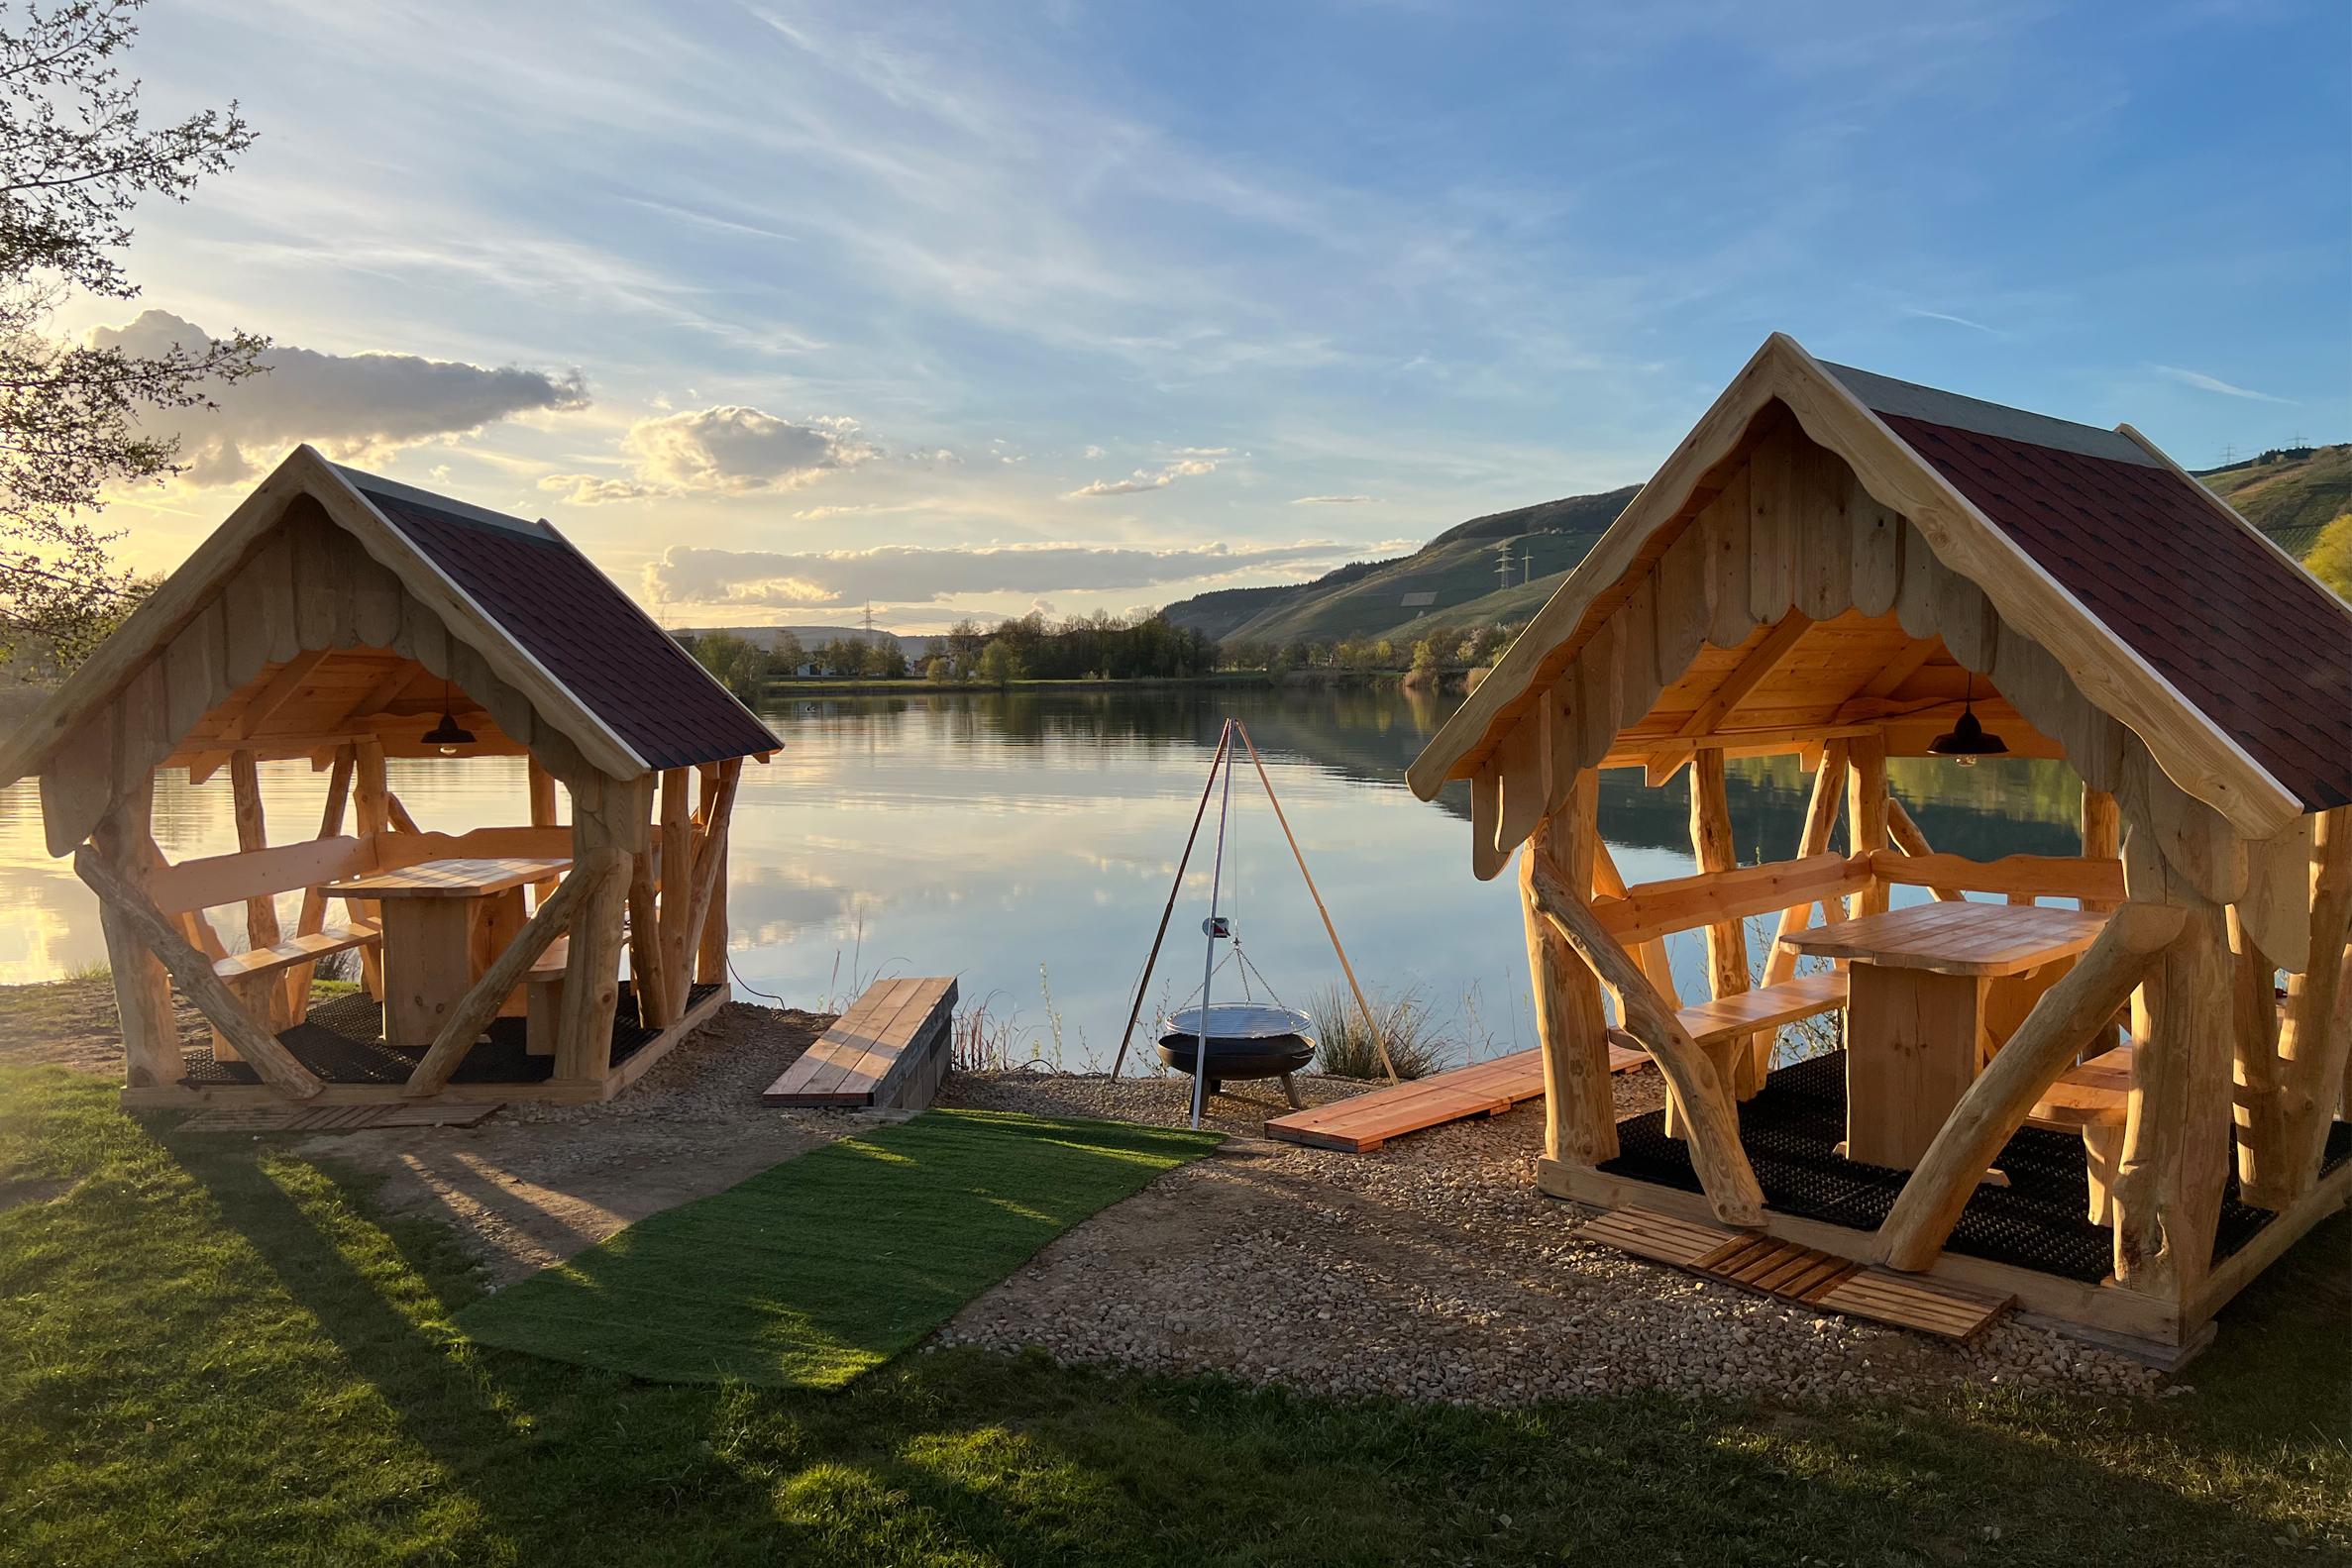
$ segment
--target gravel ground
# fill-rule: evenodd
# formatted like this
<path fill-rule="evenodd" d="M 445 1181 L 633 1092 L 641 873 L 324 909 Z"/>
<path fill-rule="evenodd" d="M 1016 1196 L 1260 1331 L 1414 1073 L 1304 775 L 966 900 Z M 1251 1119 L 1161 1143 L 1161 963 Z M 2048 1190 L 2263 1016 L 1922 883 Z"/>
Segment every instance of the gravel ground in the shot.
<path fill-rule="evenodd" d="M 1279 1107 L 1270 1097 L 1214 1100 L 1216 1123 L 1232 1135 L 1221 1149 L 1062 1236 L 1011 1279 L 969 1305 L 934 1341 L 1006 1349 L 1034 1346 L 1061 1360 L 1117 1363 L 1159 1372 L 1210 1371 L 1340 1398 L 1380 1395 L 1486 1405 L 1638 1390 L 1801 1397 L 1888 1396 L 1957 1380 L 2112 1393 L 2153 1391 L 2157 1376 L 2138 1364 L 2009 1320 L 1968 1348 L 1810 1310 L 1643 1262 L 1578 1236 L 1587 1210 L 1538 1195 L 1531 1180 L 1542 1137 L 1541 1104 L 1414 1134 L 1366 1156 L 1315 1150 L 1264 1139 L 1258 1129 Z M 1183 1120 L 1184 1083 L 1003 1072 L 952 1078 L 943 1102 L 1150 1121 Z M 1656 1105 L 1656 1075 L 1618 1078 L 1620 1114 Z M 1308 1099 L 1319 1103 L 1363 1086 L 1304 1079 Z"/>

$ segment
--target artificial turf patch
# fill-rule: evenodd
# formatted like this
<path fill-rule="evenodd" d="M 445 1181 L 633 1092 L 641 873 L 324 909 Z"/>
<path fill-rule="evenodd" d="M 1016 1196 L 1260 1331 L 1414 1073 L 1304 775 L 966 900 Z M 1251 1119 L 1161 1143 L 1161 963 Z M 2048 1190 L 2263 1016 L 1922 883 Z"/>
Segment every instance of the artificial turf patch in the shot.
<path fill-rule="evenodd" d="M 1162 1127 L 973 1110 L 933 1110 L 904 1123 L 848 1138 L 785 1162 L 726 1191 L 645 1218 L 583 1253 L 464 1308 L 455 1321 L 474 1341 L 665 1382 L 696 1383 L 732 1380 L 772 1387 L 838 1387 L 914 1343 L 1071 1225 L 1207 1151 L 1219 1135 Z"/>

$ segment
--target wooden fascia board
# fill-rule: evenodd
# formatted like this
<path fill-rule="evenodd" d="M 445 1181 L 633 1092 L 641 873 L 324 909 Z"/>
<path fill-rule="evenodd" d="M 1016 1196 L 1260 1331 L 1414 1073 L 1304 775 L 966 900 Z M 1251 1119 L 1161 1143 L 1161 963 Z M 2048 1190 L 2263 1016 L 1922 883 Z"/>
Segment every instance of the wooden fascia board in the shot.
<path fill-rule="evenodd" d="M 1489 732 L 1525 696 L 1559 644 L 1573 635 L 1590 604 L 1626 575 L 1653 534 L 1678 516 L 1702 477 L 1736 451 L 1757 413 L 1770 400 L 1773 363 L 1779 357 L 1774 338 L 1759 350 L 1522 632 L 1491 673 L 1445 722 L 1406 771 L 1407 784 L 1422 799 L 1433 799 L 1448 780 L 1469 776 L 1489 742 Z"/>
<path fill-rule="evenodd" d="M 57 744 L 81 718 L 115 697 L 144 665 L 174 638 L 245 560 L 261 536 L 281 517 L 286 504 L 304 487 L 291 456 L 257 486 L 208 538 L 20 725 L 0 742 L 0 786 L 40 772 Z"/>
<path fill-rule="evenodd" d="M 1844 457 L 1875 494 L 1874 477 L 1895 492 L 1877 498 L 1905 515 L 1947 565 L 1976 583 L 2007 623 L 2048 647 L 2068 640 L 2052 634 L 2068 627 L 2085 634 L 2109 655 L 2107 663 L 2067 660 L 2068 674 L 2085 695 L 2135 732 L 2167 775 L 2188 793 L 2211 806 L 2247 838 L 2265 839 L 2304 811 L 2302 805 L 2236 742 L 2066 589 L 2020 546 L 1984 515 L 1791 338 L 1774 333 L 1777 392 L 1813 441 Z M 2207 768 L 2193 772 L 2165 733 L 2186 727 L 2210 742 Z"/>
<path fill-rule="evenodd" d="M 377 563 L 393 573 L 420 601 L 441 616 L 453 636 L 461 637 L 506 681 L 578 746 L 586 760 L 609 777 L 627 780 L 652 772 L 647 762 L 523 647 L 428 556 L 395 527 L 346 477 L 306 444 L 287 463 L 307 460 L 309 491 Z"/>

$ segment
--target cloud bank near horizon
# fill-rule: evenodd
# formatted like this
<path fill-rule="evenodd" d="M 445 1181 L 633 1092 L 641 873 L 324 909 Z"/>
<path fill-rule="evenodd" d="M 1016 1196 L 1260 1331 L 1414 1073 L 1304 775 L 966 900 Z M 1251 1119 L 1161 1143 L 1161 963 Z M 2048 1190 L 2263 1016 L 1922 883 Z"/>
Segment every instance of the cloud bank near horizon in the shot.
<path fill-rule="evenodd" d="M 275 343 L 261 357 L 268 371 L 210 391 L 215 405 L 144 414 L 144 429 L 179 438 L 183 482 L 209 486 L 249 480 L 303 441 L 340 460 L 368 461 L 404 448 L 472 433 L 518 415 L 584 409 L 590 398 L 578 370 L 561 374 L 512 366 L 494 368 L 398 353 L 332 354 Z M 144 357 L 164 355 L 177 345 L 197 354 L 214 341 L 200 326 L 163 310 L 148 309 L 122 328 L 97 328 L 89 334 L 90 345 Z"/>
<path fill-rule="evenodd" d="M 1166 550 L 1062 543 L 953 548 L 899 546 L 824 552 L 767 552 L 673 546 L 644 570 L 643 592 L 653 602 L 789 610 L 820 610 L 861 603 L 930 604 L 967 594 L 1108 591 L 1222 579 L 1246 573 L 1321 571 L 1361 554 L 1360 547 L 1325 540 L 1236 549 L 1222 545 Z"/>

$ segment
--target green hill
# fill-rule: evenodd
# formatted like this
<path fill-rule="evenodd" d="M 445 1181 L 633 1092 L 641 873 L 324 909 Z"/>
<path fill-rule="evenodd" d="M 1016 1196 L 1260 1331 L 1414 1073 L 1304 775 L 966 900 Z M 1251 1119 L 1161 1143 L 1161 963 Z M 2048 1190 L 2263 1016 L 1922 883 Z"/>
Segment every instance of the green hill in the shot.
<path fill-rule="evenodd" d="M 1441 626 L 1455 629 L 1523 622 L 1535 613 L 1635 494 L 1637 485 L 1598 494 L 1568 497 L 1479 517 L 1454 525 L 1410 556 L 1345 566 L 1310 583 L 1220 590 L 1170 604 L 1168 618 L 1224 642 L 1334 643 L 1349 638 L 1386 638 L 1404 645 Z M 2324 523 L 2352 507 L 2352 444 L 2288 450 L 2195 475 L 2297 559 L 2302 559 Z M 1498 567 L 1506 545 L 1515 564 L 1510 584 L 1501 586 Z"/>
<path fill-rule="evenodd" d="M 2275 451 L 2248 462 L 2201 472 L 2195 475 L 2299 561 L 2307 554 L 2320 529 L 2334 517 L 2352 509 L 2352 443 Z"/>

